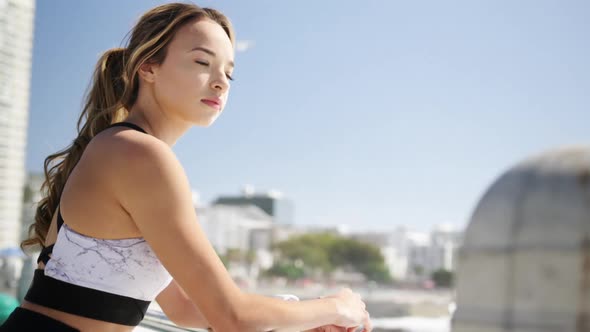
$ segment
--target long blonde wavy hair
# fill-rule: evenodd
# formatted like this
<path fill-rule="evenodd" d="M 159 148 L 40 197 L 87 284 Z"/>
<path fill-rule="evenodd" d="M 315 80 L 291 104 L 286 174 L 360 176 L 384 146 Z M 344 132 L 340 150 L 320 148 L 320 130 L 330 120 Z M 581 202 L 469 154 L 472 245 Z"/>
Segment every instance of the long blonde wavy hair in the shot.
<path fill-rule="evenodd" d="M 223 14 L 216 10 L 185 3 L 169 3 L 154 8 L 143 14 L 131 32 L 127 47 L 111 49 L 105 52 L 99 59 L 95 69 L 92 82 L 87 92 L 83 109 L 77 124 L 78 136 L 69 147 L 48 156 L 44 163 L 45 180 L 41 188 L 43 196 L 36 208 L 35 221 L 29 228 L 29 238 L 20 243 L 22 248 L 39 245 L 43 246 L 54 214 L 56 210 L 67 179 L 78 162 L 86 147 L 92 138 L 111 124 L 122 121 L 128 116 L 129 111 L 136 101 L 139 87 L 139 81 L 137 75 L 140 66 L 146 62 L 160 64 L 164 61 L 168 45 L 180 27 L 196 19 L 209 19 L 217 23 L 224 29 L 233 45 L 235 45 L 234 31 L 230 22 Z"/>

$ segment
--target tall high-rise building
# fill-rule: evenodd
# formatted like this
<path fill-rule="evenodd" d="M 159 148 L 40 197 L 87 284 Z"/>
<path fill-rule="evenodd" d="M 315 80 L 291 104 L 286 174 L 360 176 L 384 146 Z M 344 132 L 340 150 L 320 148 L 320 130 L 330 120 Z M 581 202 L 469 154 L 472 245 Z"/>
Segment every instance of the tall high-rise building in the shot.
<path fill-rule="evenodd" d="M 44 173 L 29 173 L 26 178 L 23 201 L 23 208 L 21 222 L 21 235 L 20 239 L 21 241 L 29 238 L 28 227 L 35 222 L 35 215 L 38 203 L 43 198 L 42 195 L 41 188 L 45 178 Z"/>
<path fill-rule="evenodd" d="M 29 104 L 30 81 L 31 75 L 35 4 L 35 0 L 0 0 L 0 248 L 18 245 L 20 237 L 22 205 L 25 180 L 25 158 L 27 135 Z"/>

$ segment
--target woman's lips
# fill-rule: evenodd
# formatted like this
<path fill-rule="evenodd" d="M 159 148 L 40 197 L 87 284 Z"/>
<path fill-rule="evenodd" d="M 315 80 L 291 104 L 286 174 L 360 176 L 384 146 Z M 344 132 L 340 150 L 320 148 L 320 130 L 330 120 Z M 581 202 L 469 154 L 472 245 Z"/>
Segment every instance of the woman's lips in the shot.
<path fill-rule="evenodd" d="M 206 99 L 203 99 L 200 101 L 206 104 L 211 107 L 217 109 L 218 111 L 221 107 L 220 103 L 218 101 Z"/>

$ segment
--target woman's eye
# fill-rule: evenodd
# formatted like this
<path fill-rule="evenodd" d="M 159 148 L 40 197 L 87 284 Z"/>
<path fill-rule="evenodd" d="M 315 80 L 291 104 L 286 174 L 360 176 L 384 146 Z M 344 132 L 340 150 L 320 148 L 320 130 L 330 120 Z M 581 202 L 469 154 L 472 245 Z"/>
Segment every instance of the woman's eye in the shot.
<path fill-rule="evenodd" d="M 201 61 L 194 61 L 197 63 L 204 66 L 209 66 L 209 63 Z M 229 79 L 231 81 L 235 80 L 234 79 L 231 74 L 226 74 L 227 79 Z"/>

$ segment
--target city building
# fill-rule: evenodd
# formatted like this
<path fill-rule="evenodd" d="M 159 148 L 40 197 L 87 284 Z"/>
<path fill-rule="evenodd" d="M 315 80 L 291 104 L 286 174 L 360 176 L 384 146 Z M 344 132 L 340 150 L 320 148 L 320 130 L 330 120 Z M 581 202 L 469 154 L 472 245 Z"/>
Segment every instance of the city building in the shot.
<path fill-rule="evenodd" d="M 262 270 L 270 268 L 274 261 L 270 250 L 272 238 L 272 230 L 273 222 L 271 217 L 259 207 L 252 205 L 237 206 L 217 204 L 212 206 L 195 208 L 201 226 L 211 244 L 219 255 L 226 258 L 230 275 L 237 279 L 254 282 Z M 238 258 L 231 258 L 232 254 L 238 254 Z"/>
<path fill-rule="evenodd" d="M 261 250 L 266 250 L 270 249 L 272 228 L 272 218 L 262 210 L 256 206 L 251 205 L 247 206 L 237 206 L 217 204 L 212 206 L 196 208 L 196 212 L 200 224 L 212 245 L 220 255 L 224 255 L 231 249 L 239 250 L 243 252 Z"/>
<path fill-rule="evenodd" d="M 33 38 L 35 4 L 35 0 L 0 0 L 0 248 L 18 246 L 20 238 L 23 195 L 23 190 L 25 183 L 25 160 L 28 120 Z"/>
<path fill-rule="evenodd" d="M 278 224 L 289 225 L 293 224 L 294 220 L 294 207 L 292 201 L 284 197 L 283 194 L 277 191 L 270 191 L 262 193 L 256 193 L 252 187 L 247 186 L 242 189 L 242 194 L 237 196 L 221 196 L 214 201 L 213 205 L 221 204 L 222 205 L 245 206 L 252 205 L 257 206 L 270 216 L 272 217 L 273 222 Z"/>
<path fill-rule="evenodd" d="M 457 268 L 455 263 L 457 252 L 462 240 L 462 233 L 447 225 L 438 225 L 430 232 L 420 232 L 408 230 L 404 227 L 399 227 L 390 232 L 372 232 L 351 234 L 351 237 L 360 241 L 372 244 L 380 248 L 392 277 L 396 280 L 402 281 L 421 282 L 429 279 L 433 272 L 442 269 L 453 271 Z"/>

